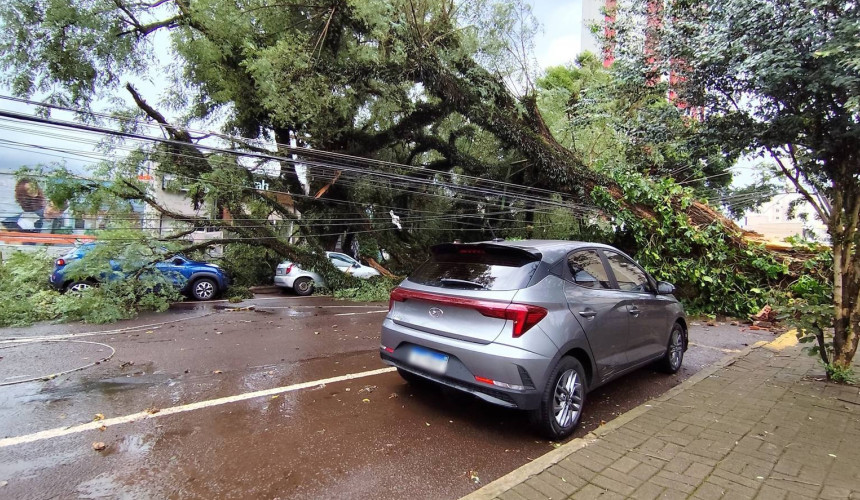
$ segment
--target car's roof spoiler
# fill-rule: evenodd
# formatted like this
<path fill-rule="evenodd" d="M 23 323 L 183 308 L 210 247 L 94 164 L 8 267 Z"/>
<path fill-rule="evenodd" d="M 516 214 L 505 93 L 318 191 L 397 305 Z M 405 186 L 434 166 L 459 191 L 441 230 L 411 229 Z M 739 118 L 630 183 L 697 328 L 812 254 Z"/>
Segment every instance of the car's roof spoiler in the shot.
<path fill-rule="evenodd" d="M 430 249 L 432 254 L 436 255 L 450 253 L 465 253 L 471 250 L 481 250 L 491 252 L 504 252 L 510 254 L 515 254 L 525 258 L 536 260 L 540 260 L 542 256 L 541 252 L 534 248 L 516 246 L 509 244 L 498 244 L 485 242 L 479 243 L 444 243 L 433 245 Z"/>

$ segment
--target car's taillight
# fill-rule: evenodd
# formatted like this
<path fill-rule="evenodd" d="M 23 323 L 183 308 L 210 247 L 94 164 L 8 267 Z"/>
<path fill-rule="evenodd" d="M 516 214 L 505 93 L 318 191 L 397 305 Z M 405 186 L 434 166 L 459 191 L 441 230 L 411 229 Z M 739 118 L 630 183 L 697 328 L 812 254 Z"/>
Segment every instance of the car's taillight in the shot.
<path fill-rule="evenodd" d="M 406 295 L 404 289 L 398 287 L 393 290 L 390 294 L 389 307 L 389 312 L 393 307 L 394 302 L 401 302 L 406 299 Z"/>
<path fill-rule="evenodd" d="M 293 267 L 293 264 L 290 264 L 290 265 L 286 267 L 284 275 L 285 274 L 289 274 L 291 271 Z"/>
<path fill-rule="evenodd" d="M 57 260 L 56 263 L 57 266 L 64 266 L 66 263 L 64 259 L 61 258 Z"/>
<path fill-rule="evenodd" d="M 548 312 L 544 307 L 526 304 L 499 302 L 443 295 L 406 289 L 398 287 L 390 293 L 389 310 L 393 307 L 394 302 L 402 302 L 409 299 L 416 299 L 443 304 L 448 304 L 460 307 L 466 307 L 474 309 L 484 316 L 509 320 L 513 321 L 513 337 L 516 338 L 521 336 L 544 318 Z"/>
<path fill-rule="evenodd" d="M 476 308 L 482 314 L 486 316 L 510 320 L 513 322 L 513 337 L 516 338 L 522 335 L 544 318 L 547 314 L 547 310 L 541 307 L 532 305 L 512 303 L 507 305 L 501 304 L 483 308 L 480 307 Z"/>

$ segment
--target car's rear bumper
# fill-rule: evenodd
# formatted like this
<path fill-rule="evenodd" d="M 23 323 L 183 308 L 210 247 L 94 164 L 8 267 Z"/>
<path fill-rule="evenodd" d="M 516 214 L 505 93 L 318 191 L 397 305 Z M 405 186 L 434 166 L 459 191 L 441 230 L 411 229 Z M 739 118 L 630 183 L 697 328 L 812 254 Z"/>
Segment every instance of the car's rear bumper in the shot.
<path fill-rule="evenodd" d="M 385 319 L 382 329 L 380 355 L 384 363 L 410 372 L 440 384 L 466 392 L 486 401 L 502 406 L 526 410 L 537 409 L 540 405 L 544 378 L 551 359 L 519 348 L 496 343 L 480 344 L 431 334 L 395 324 L 390 318 Z M 415 345 L 449 356 L 444 373 L 435 373 L 413 365 L 408 360 L 410 352 Z M 498 386 L 498 382 L 510 387 Z M 384 348 L 393 349 L 392 353 Z"/>
<path fill-rule="evenodd" d="M 60 274 L 56 272 L 52 272 L 50 276 L 48 281 L 50 286 L 56 290 L 62 291 L 64 287 L 64 279 Z"/>
<path fill-rule="evenodd" d="M 292 288 L 296 278 L 291 276 L 283 275 L 276 275 L 274 279 L 274 285 L 279 287 Z"/>

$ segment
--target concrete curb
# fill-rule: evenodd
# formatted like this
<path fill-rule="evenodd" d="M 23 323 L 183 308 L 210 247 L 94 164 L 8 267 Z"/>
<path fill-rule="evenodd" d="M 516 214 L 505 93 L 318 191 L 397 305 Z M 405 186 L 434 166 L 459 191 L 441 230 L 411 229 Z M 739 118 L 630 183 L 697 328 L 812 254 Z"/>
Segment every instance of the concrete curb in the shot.
<path fill-rule="evenodd" d="M 607 423 L 599 427 L 582 438 L 577 438 L 541 456 L 500 478 L 461 498 L 461 500 L 488 500 L 493 498 L 549 468 L 573 453 L 593 443 L 603 436 L 622 426 L 651 409 L 657 403 L 666 401 L 738 360 L 756 349 L 772 345 L 779 346 L 784 346 L 790 342 L 789 337 L 795 338 L 795 330 L 790 330 L 770 342 L 760 341 L 743 349 L 739 352 L 728 355 L 712 365 L 701 370 L 667 392 L 628 411 Z"/>

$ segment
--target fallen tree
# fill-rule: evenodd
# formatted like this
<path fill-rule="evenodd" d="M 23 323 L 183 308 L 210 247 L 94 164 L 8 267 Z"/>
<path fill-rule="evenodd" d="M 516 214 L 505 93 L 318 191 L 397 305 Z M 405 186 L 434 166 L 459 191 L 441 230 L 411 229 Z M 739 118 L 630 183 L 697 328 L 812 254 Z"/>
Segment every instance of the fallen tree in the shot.
<path fill-rule="evenodd" d="M 216 243 L 256 243 L 302 264 L 320 266 L 335 289 L 352 283 L 318 256 L 341 236 L 360 240 L 367 259 L 384 247 L 404 270 L 423 257 L 422 248 L 438 239 L 488 238 L 503 230 L 509 235 L 534 237 L 538 207 L 570 207 L 580 230 L 562 237 L 596 237 L 624 246 L 665 279 L 687 284 L 695 307 L 743 315 L 761 304 L 749 291 L 784 280 L 789 266 L 757 247 L 748 245 L 736 225 L 669 179 L 655 181 L 635 170 L 598 168 L 555 140 L 540 115 L 533 92 L 514 93 L 507 83 L 513 76 L 488 63 L 508 54 L 511 39 L 525 40 L 512 23 L 512 7 L 526 13 L 524 4 L 479 3 L 477 12 L 449 0 L 318 1 L 198 2 L 179 0 L 149 4 L 112 1 L 55 3 L 36 0 L 16 0 L 0 7 L 0 17 L 9 28 L 0 37 L 0 56 L 14 91 L 20 96 L 42 96 L 48 104 L 85 108 L 101 97 L 127 94 L 136 107 L 121 114 L 126 131 L 140 131 L 143 122 L 156 123 L 170 140 L 104 167 L 102 179 L 77 180 L 66 174 L 66 187 L 54 191 L 56 200 L 84 210 L 87 199 L 102 200 L 105 191 L 122 200 L 141 200 L 162 215 L 187 223 L 187 229 L 169 237 L 182 238 L 195 227 L 216 226 L 232 233 Z M 179 113 L 173 123 L 126 81 L 129 73 L 146 74 L 153 38 L 169 32 L 174 53 L 183 62 L 166 101 Z M 230 218 L 193 217 L 172 211 L 151 196 L 136 175 L 145 162 L 157 162 L 160 173 L 178 178 L 196 205 L 207 203 Z M 404 231 L 382 226 L 389 208 L 416 215 L 434 203 L 441 214 L 477 220 L 475 229 L 414 215 Z M 234 135 L 222 138 L 234 151 L 213 151 L 205 142 L 212 139 L 183 125 L 212 118 L 225 111 L 224 129 Z M 254 188 L 255 173 L 237 158 L 279 162 L 282 172 L 268 191 Z M 288 220 L 308 246 L 291 245 L 283 233 Z M 290 194 L 290 207 L 272 194 Z M 498 222 L 479 214 L 496 209 Z M 475 19 L 489 19 L 487 30 Z M 510 164 L 525 164 L 513 174 Z M 365 162 L 356 155 L 385 163 Z"/>

